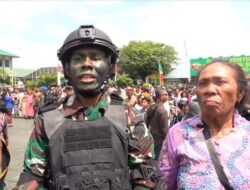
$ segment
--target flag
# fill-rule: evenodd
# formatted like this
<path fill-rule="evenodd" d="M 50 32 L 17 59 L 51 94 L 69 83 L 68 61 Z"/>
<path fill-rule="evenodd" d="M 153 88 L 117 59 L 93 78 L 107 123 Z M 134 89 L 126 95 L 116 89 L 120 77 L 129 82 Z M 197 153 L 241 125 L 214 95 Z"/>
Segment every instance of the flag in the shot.
<path fill-rule="evenodd" d="M 117 62 L 114 66 L 115 74 L 119 73 L 118 72 L 118 66 Z"/>
<path fill-rule="evenodd" d="M 164 85 L 164 78 L 162 66 L 160 62 L 158 62 L 159 78 L 160 85 Z"/>

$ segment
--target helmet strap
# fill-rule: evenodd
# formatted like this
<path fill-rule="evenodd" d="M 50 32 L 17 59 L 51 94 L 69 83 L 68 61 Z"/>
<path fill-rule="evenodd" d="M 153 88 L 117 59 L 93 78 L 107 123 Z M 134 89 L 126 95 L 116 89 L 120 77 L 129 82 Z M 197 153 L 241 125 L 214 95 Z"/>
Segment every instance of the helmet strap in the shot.
<path fill-rule="evenodd" d="M 106 88 L 107 84 L 107 80 L 105 80 L 102 85 L 98 88 L 94 90 L 88 91 L 77 92 L 83 96 L 87 97 L 91 97 L 96 96 L 104 92 Z"/>

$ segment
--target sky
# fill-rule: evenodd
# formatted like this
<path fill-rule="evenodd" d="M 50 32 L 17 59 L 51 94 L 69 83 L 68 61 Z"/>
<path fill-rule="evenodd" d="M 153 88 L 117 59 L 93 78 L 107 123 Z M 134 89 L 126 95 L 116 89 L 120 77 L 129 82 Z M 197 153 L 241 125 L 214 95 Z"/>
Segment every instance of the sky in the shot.
<path fill-rule="evenodd" d="M 41 67 L 54 66 L 60 65 L 57 56 L 57 50 L 62 46 L 63 42 L 69 33 L 85 24 L 92 24 L 109 35 L 115 45 L 120 48 L 128 44 L 130 40 L 143 41 L 151 40 L 149 41 L 164 43 L 175 48 L 181 63 L 193 58 L 208 57 L 250 55 L 250 1 L 244 0 L 157 0 L 90 0 L 31 0 L 27 1 L 17 0 L 2 0 L 0 3 L 0 48 L 20 57 L 13 60 L 13 68 L 37 69 Z"/>

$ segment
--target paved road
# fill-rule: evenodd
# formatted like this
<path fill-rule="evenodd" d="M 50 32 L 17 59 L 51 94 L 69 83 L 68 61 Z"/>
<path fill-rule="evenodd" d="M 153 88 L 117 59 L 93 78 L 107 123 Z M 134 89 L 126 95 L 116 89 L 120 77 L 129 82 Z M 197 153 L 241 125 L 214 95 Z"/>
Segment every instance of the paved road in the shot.
<path fill-rule="evenodd" d="M 10 189 L 15 186 L 16 183 L 18 179 L 19 175 L 22 170 L 24 155 L 25 148 L 33 128 L 33 120 L 21 119 L 14 119 L 14 127 L 12 127 L 8 129 L 10 142 L 10 146 L 11 160 L 9 170 L 5 180 L 5 182 L 8 188 L 6 189 Z"/>

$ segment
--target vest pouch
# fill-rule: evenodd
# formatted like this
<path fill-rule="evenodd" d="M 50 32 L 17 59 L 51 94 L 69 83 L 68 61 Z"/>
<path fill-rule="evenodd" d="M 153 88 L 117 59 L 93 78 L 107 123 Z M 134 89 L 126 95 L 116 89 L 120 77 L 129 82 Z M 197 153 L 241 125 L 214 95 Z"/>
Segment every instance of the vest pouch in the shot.
<path fill-rule="evenodd" d="M 50 161 L 52 177 L 53 190 L 67 189 L 69 187 L 70 190 L 132 190 L 130 183 L 130 173 L 128 169 L 128 142 L 126 128 L 127 120 L 123 105 L 118 107 L 121 109 L 109 109 L 113 106 L 109 106 L 108 110 L 104 117 L 91 121 L 74 121 L 69 119 L 65 119 L 58 125 L 60 125 L 55 131 L 53 124 L 50 129 L 54 131 L 50 136 L 49 147 L 51 160 Z M 119 117 L 115 114 L 115 118 L 113 113 L 122 113 Z"/>
<path fill-rule="evenodd" d="M 67 176 L 65 175 L 60 175 L 62 176 L 58 176 L 56 181 L 55 182 L 55 187 L 52 187 L 49 189 L 54 190 L 112 190 L 111 187 L 111 183 L 109 179 L 103 177 L 95 176 L 84 176 L 76 175 L 72 176 L 72 175 Z"/>
<path fill-rule="evenodd" d="M 86 172 L 82 173 L 81 176 L 78 176 L 70 179 L 70 180 L 74 180 L 70 182 L 72 186 L 75 186 L 77 190 L 127 190 L 132 190 L 131 186 L 128 179 L 129 178 L 128 173 L 128 171 L 124 171 L 123 169 L 115 169 L 114 172 L 108 171 L 100 171 Z"/>
<path fill-rule="evenodd" d="M 78 176 L 70 179 L 71 183 L 70 181 L 72 187 L 75 187 L 76 190 L 111 190 L 110 180 L 105 177 L 103 177 L 90 175 L 88 176 Z"/>
<path fill-rule="evenodd" d="M 69 187 L 68 179 L 66 175 L 59 175 L 61 176 L 57 176 L 55 182 L 55 187 L 50 187 L 51 190 L 53 189 L 54 190 L 54 189 L 57 190 L 71 190 L 70 185 Z"/>
<path fill-rule="evenodd" d="M 113 177 L 111 183 L 111 189 L 114 190 L 132 190 L 131 184 L 129 183 L 130 179 L 129 181 L 130 178 L 128 170 L 127 171 L 123 169 L 115 169 Z"/>

